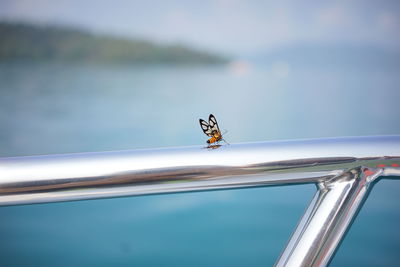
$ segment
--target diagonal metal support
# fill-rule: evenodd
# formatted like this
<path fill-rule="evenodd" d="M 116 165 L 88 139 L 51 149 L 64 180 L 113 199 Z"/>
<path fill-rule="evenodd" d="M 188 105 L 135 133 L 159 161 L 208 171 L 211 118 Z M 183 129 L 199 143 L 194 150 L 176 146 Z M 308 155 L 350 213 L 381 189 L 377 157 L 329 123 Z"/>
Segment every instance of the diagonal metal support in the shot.
<path fill-rule="evenodd" d="M 329 262 L 331 258 L 343 237 L 368 195 L 369 190 L 373 182 L 382 175 L 382 169 L 358 168 L 349 171 L 328 181 L 319 183 L 317 191 L 312 201 L 301 220 L 290 240 L 286 248 L 277 262 L 275 266 L 326 266 Z"/>

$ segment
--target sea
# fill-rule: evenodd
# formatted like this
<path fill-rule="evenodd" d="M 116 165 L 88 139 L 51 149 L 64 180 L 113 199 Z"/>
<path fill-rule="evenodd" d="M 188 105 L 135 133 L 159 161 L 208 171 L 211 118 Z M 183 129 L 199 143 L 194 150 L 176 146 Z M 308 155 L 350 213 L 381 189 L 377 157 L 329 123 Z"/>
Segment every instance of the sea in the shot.
<path fill-rule="evenodd" d="M 329 137 L 400 134 L 400 66 L 370 66 L 361 63 L 348 66 L 304 65 L 281 61 L 265 64 L 239 60 L 223 66 L 113 65 L 21 61 L 0 62 L 0 157 L 164 147 L 206 145 L 207 136 L 203 134 L 198 122 L 199 118 L 207 119 L 210 113 L 214 114 L 229 143 Z M 316 191 L 315 184 L 170 194 L 0 207 L 0 266 L 272 266 L 285 246 L 300 218 Z M 329 266 L 398 266 L 400 261 L 400 180 L 381 180 L 375 186 L 331 262 Z"/>

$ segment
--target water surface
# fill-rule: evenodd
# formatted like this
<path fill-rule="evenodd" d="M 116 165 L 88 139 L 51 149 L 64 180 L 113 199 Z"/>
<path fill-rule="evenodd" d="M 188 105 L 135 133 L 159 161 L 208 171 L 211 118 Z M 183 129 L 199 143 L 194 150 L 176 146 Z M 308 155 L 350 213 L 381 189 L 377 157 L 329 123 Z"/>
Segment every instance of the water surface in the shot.
<path fill-rule="evenodd" d="M 216 116 L 222 129 L 229 130 L 225 137 L 231 143 L 254 141 L 363 135 L 400 134 L 400 74 L 397 68 L 370 68 L 366 67 L 325 69 L 321 66 L 303 68 L 291 66 L 283 62 L 270 65 L 242 65 L 227 67 L 166 67 L 110 66 L 20 62 L 2 62 L 0 68 L 0 156 L 13 156 L 94 151 L 205 144 L 206 138 L 198 124 L 198 118 L 207 118 L 210 112 Z M 0 208 L 0 266 L 6 266 L 255 266 L 270 266 L 275 262 L 315 191 L 315 185 L 292 186 L 148 196 L 7 207 Z M 400 236 L 397 226 L 400 222 L 400 211 L 398 207 L 400 182 L 385 180 L 376 185 L 330 266 L 396 266 L 399 261 Z"/>

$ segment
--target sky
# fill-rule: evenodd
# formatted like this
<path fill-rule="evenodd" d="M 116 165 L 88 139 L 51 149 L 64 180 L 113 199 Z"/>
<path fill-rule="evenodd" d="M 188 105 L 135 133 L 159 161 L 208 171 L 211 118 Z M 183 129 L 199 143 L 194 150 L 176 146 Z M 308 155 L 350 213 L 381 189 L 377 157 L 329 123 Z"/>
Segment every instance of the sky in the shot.
<path fill-rule="evenodd" d="M 136 38 L 144 38 L 163 43 L 182 43 L 202 48 L 236 54 L 264 51 L 295 44 L 349 44 L 353 45 L 366 44 L 400 50 L 400 1 L 372 0 L 297 1 L 293 0 L 271 1 L 247 0 L 207 0 L 197 1 L 167 0 L 163 1 L 111 0 L 0 0 L 0 20 L 32 22 L 44 24 L 58 24 L 84 28 L 96 32 L 109 33 Z"/>

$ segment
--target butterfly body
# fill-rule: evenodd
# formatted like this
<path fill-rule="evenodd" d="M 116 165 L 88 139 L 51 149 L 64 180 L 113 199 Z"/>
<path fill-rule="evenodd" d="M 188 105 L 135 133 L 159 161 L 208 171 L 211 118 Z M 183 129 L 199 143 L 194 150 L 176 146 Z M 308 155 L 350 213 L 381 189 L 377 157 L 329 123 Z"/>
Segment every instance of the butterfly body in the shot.
<path fill-rule="evenodd" d="M 208 124 L 205 120 L 199 119 L 200 125 L 203 131 L 206 135 L 210 137 L 207 141 L 208 144 L 218 143 L 219 141 L 224 140 L 221 132 L 219 128 L 218 124 L 214 115 L 210 114 L 209 116 L 209 120 Z"/>
<path fill-rule="evenodd" d="M 207 141 L 208 144 L 213 144 L 211 143 L 220 142 L 218 141 L 222 140 L 222 135 L 220 133 L 216 132 L 217 133 L 214 133 L 212 137 L 209 139 Z"/>

